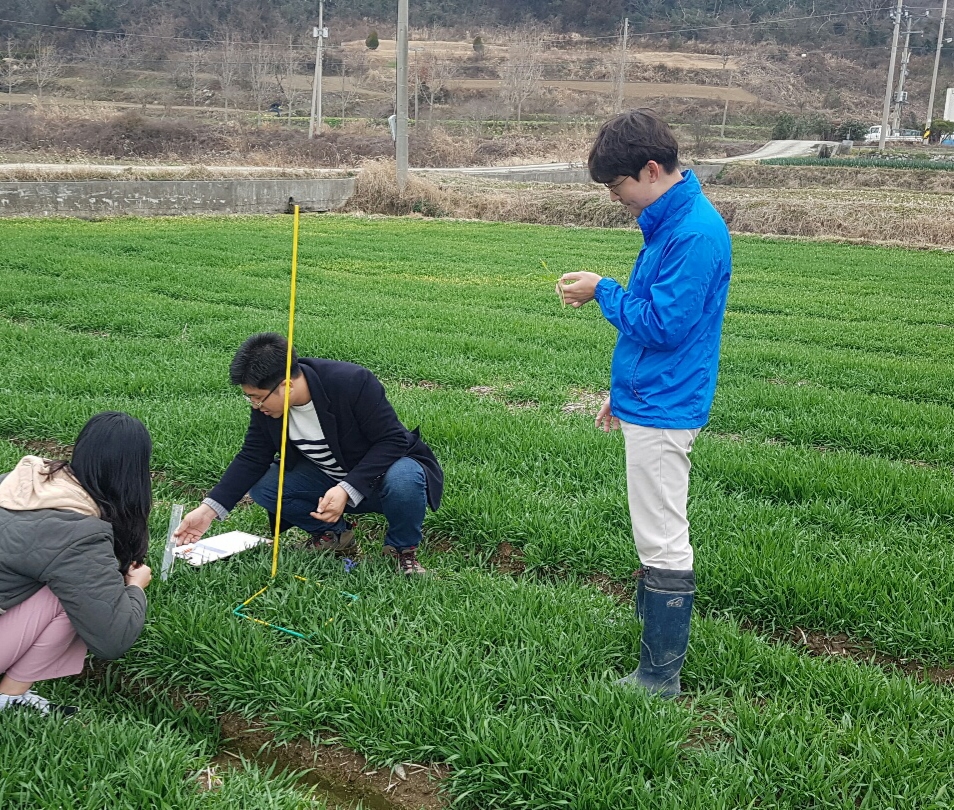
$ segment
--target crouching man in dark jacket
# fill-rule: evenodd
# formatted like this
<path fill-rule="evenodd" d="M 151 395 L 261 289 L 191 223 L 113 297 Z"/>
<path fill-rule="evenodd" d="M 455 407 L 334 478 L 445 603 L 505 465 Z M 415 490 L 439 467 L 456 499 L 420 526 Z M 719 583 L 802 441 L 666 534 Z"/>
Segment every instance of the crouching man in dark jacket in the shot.
<path fill-rule="evenodd" d="M 241 387 L 251 407 L 250 422 L 242 448 L 200 506 L 185 516 L 176 534 L 179 544 L 198 541 L 217 517 L 222 520 L 246 493 L 273 515 L 277 511 L 279 466 L 275 459 L 281 447 L 283 410 L 287 395 L 289 407 L 287 453 L 283 486 L 282 523 L 301 528 L 311 535 L 310 546 L 317 551 L 347 554 L 355 548 L 353 533 L 343 514 L 382 513 L 388 521 L 384 552 L 396 557 L 398 571 L 406 575 L 426 573 L 416 556 L 427 506 L 437 510 L 443 491 L 443 472 L 428 445 L 400 422 L 379 380 L 367 369 L 351 363 L 315 358 L 299 358 L 292 348 L 291 381 L 287 391 L 285 384 L 287 341 L 277 333 L 261 333 L 246 339 L 230 363 L 230 382 Z"/>

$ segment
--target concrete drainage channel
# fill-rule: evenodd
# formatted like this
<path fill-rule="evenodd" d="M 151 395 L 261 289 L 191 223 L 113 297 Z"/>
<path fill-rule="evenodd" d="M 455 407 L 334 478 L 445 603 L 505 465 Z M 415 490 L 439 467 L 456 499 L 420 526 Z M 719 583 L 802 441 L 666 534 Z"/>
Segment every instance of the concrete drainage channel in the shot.
<path fill-rule="evenodd" d="M 111 180 L 0 182 L 0 216 L 98 218 L 122 215 L 153 216 L 225 214 L 262 214 L 287 212 L 291 205 L 298 204 L 302 211 L 328 211 L 341 208 L 355 192 L 355 177 L 335 177 L 314 179 L 138 180 Z"/>
<path fill-rule="evenodd" d="M 333 211 L 342 208 L 355 192 L 356 180 L 354 176 L 307 178 L 127 180 L 117 170 L 115 179 L 10 181 L 0 181 L 0 217 L 71 217 L 89 219 L 126 215 L 151 216 L 289 213 L 296 203 L 303 212 Z M 456 174 L 483 178 L 490 181 L 537 182 L 556 184 L 591 183 L 587 169 L 580 164 L 546 164 L 536 166 L 412 169 L 419 176 Z M 703 183 L 721 172 L 721 164 L 691 166 Z"/>

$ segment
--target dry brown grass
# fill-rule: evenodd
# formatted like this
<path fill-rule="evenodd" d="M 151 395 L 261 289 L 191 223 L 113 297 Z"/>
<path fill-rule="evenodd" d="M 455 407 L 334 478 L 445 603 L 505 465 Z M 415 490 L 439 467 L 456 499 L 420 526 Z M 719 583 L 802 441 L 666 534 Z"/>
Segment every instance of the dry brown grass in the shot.
<path fill-rule="evenodd" d="M 281 167 L 285 170 L 328 168 L 354 168 L 369 160 L 394 157 L 394 143 L 382 122 L 357 121 L 340 128 L 326 129 L 313 139 L 308 139 L 304 130 L 288 128 L 271 119 L 264 126 L 245 126 L 187 118 L 161 118 L 149 116 L 136 110 L 110 114 L 100 108 L 87 115 L 73 107 L 52 107 L 41 110 L 0 111 L 0 161 L 17 162 L 93 164 L 108 161 L 167 164 L 233 165 L 247 167 Z M 409 131 L 409 156 L 412 165 L 426 167 L 562 162 L 583 159 L 592 134 L 578 128 L 548 136 L 515 133 L 501 138 L 487 135 L 452 135 L 439 126 L 421 125 Z"/>
<path fill-rule="evenodd" d="M 374 214 L 431 216 L 555 225 L 603 227 L 623 227 L 632 225 L 631 217 L 620 207 L 609 202 L 605 194 L 587 186 L 528 183 L 495 182 L 476 177 L 445 175 L 424 177 L 411 173 L 403 194 L 397 191 L 394 161 L 382 160 L 365 165 L 358 177 L 355 194 L 347 205 L 346 210 Z"/>
<path fill-rule="evenodd" d="M 708 186 L 706 193 L 723 215 L 731 230 L 736 232 L 905 245 L 916 247 L 954 248 L 954 194 L 869 189 L 860 194 L 858 190 L 835 188 L 793 189 Z"/>
<path fill-rule="evenodd" d="M 810 166 L 779 166 L 756 164 L 729 164 L 720 175 L 713 185 L 739 187 L 805 189 L 811 188 L 834 189 L 893 189 L 903 191 L 917 190 L 923 192 L 954 192 L 954 171 L 946 171 Z"/>
<path fill-rule="evenodd" d="M 954 194 L 882 190 L 864 191 L 825 188 L 807 189 L 749 188 L 730 186 L 706 186 L 706 194 L 721 211 L 732 232 L 775 236 L 954 249 Z M 403 195 L 396 191 L 394 163 L 382 160 L 368 166 L 359 175 L 356 192 L 346 210 L 374 214 L 434 216 L 568 226 L 607 227 L 634 227 L 632 217 L 618 204 L 610 203 L 604 191 L 593 186 L 489 181 L 483 178 L 451 175 L 421 177 L 412 174 Z"/>

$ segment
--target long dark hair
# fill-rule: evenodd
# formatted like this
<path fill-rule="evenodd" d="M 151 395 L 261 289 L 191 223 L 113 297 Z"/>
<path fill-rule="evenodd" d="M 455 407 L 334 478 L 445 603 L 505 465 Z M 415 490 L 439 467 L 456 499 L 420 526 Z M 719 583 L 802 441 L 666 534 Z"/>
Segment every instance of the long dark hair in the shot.
<path fill-rule="evenodd" d="M 152 503 L 150 464 L 152 444 L 148 429 L 137 419 L 123 412 L 102 412 L 92 417 L 84 426 L 76 439 L 71 462 L 53 462 L 46 470 L 50 476 L 65 467 L 100 508 L 102 519 L 112 524 L 114 550 L 121 572 L 125 574 L 133 562 L 142 563 L 148 550 L 148 519 Z"/>

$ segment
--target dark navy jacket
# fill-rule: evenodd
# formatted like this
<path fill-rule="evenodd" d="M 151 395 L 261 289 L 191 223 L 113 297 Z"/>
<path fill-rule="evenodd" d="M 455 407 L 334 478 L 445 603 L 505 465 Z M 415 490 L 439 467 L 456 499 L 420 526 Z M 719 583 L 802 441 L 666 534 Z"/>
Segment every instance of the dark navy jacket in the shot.
<path fill-rule="evenodd" d="M 731 271 L 731 248 L 728 230 L 720 214 L 705 197 L 693 172 L 685 171 L 682 180 L 644 210 L 638 219 L 645 241 L 636 261 L 626 290 L 613 279 L 603 278 L 597 283 L 595 298 L 607 320 L 620 331 L 613 357 L 611 377 L 611 408 L 613 415 L 626 422 L 653 428 L 690 429 L 702 427 L 707 421 L 715 391 L 722 327 Z"/>
<path fill-rule="evenodd" d="M 443 473 L 433 453 L 415 431 L 410 431 L 401 423 L 386 396 L 383 386 L 371 371 L 358 365 L 334 360 L 301 358 L 299 364 L 307 382 L 313 404 L 333 455 L 347 474 L 343 480 L 365 497 L 377 486 L 382 476 L 396 461 L 407 456 L 419 462 L 426 473 L 428 504 L 434 511 L 439 507 L 443 489 Z M 256 409 L 251 409 L 250 423 L 242 447 L 208 497 L 229 511 L 267 471 L 281 447 L 282 420 L 265 416 Z M 311 463 L 288 441 L 286 465 L 289 469 L 299 462 Z"/>

